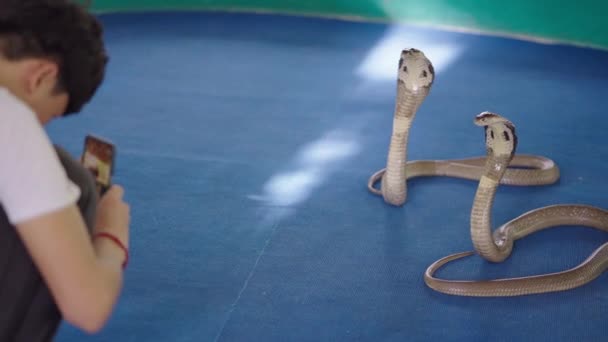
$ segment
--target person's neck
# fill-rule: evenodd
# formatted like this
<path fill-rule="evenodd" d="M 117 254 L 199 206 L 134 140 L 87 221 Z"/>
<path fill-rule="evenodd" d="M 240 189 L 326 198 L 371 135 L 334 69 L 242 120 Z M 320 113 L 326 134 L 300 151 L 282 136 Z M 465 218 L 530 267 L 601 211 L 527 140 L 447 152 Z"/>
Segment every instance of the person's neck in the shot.
<path fill-rule="evenodd" d="M 16 86 L 17 82 L 14 68 L 11 69 L 10 62 L 3 58 L 0 58 L 0 87 L 5 89 L 9 91 L 14 95 L 20 98 L 19 93 Z"/>

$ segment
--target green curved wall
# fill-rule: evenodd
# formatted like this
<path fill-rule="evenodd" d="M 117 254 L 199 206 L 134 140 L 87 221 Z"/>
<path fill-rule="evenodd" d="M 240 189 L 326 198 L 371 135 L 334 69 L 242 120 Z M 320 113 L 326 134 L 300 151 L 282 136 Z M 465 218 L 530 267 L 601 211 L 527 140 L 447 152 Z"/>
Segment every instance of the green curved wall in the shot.
<path fill-rule="evenodd" d="M 93 9 L 101 12 L 114 11 L 185 10 L 216 10 L 261 11 L 267 12 L 340 17 L 354 17 L 371 20 L 391 21 L 452 27 L 483 32 L 525 36 L 608 49 L 608 1 L 604 0 L 512 0 L 504 1 L 482 0 L 95 0 Z"/>

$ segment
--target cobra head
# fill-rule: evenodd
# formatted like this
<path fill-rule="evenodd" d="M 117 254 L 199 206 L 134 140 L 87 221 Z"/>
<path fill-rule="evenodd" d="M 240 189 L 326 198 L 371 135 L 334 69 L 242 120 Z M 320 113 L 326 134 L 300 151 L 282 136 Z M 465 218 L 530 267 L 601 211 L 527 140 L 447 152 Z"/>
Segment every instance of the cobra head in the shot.
<path fill-rule="evenodd" d="M 404 84 L 407 90 L 413 91 L 417 91 L 422 88 L 430 88 L 433 84 L 435 75 L 434 68 L 432 64 L 422 51 L 412 48 L 408 49 L 404 49 L 401 54 L 401 57 L 399 61 L 399 65 L 398 80 Z"/>
<path fill-rule="evenodd" d="M 498 114 L 485 111 L 476 116 L 474 123 L 478 126 L 484 127 L 485 133 L 486 145 L 488 152 L 493 154 L 496 156 L 509 156 L 510 160 L 514 155 L 517 147 L 518 139 L 516 133 L 515 127 L 513 123 Z"/>

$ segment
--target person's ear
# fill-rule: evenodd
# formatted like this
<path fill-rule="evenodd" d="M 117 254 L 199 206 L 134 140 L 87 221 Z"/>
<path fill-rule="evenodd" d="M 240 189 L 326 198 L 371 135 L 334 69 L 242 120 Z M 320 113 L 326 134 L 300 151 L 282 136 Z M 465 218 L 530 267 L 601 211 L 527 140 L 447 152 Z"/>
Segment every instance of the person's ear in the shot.
<path fill-rule="evenodd" d="M 28 65 L 26 75 L 26 90 L 31 96 L 41 91 L 44 93 L 48 93 L 52 91 L 57 83 L 59 70 L 57 64 L 51 61 L 43 60 L 35 60 Z"/>

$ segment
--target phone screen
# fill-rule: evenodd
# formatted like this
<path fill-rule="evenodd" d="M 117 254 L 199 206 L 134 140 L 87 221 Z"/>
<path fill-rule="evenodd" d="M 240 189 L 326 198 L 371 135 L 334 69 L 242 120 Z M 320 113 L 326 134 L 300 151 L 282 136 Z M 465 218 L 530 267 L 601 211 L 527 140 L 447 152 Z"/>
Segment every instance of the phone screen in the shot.
<path fill-rule="evenodd" d="M 100 195 L 104 193 L 110 186 L 113 173 L 115 156 L 115 146 L 107 140 L 96 136 L 88 135 L 85 139 L 84 149 L 81 162 L 94 176 L 96 183 L 97 190 Z"/>

